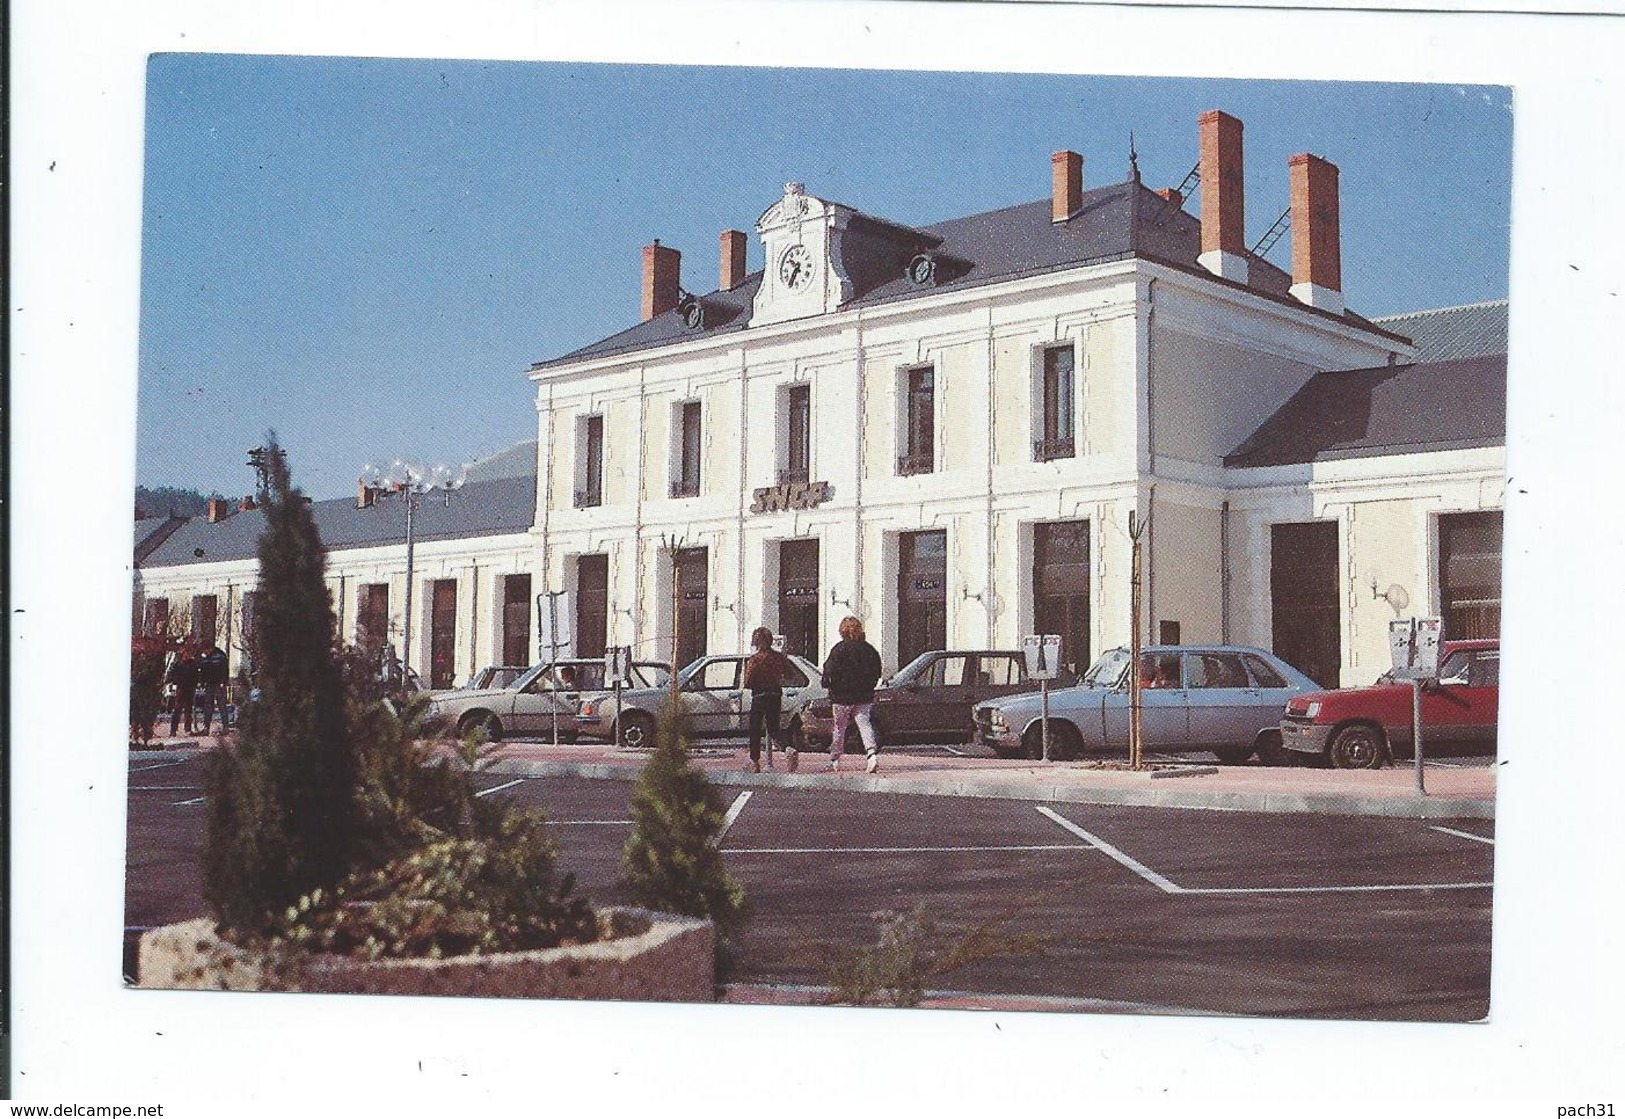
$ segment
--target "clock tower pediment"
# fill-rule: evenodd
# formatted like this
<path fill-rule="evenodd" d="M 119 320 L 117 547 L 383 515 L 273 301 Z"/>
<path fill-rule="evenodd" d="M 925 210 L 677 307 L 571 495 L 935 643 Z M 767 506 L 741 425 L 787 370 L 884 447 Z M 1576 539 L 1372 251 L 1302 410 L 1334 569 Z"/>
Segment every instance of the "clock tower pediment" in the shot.
<path fill-rule="evenodd" d="M 756 226 L 764 247 L 765 272 L 754 301 L 751 320 L 753 326 L 809 317 L 833 311 L 853 295 L 853 285 L 837 253 L 839 238 L 855 211 L 809 195 L 800 183 L 788 183 L 784 195 L 763 213 Z"/>

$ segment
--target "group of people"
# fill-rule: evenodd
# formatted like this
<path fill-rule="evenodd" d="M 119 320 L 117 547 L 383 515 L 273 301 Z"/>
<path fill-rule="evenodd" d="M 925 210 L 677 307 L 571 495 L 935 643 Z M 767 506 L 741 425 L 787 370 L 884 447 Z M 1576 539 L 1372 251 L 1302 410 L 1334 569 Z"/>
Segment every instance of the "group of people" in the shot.
<path fill-rule="evenodd" d="M 176 653 L 164 680 L 169 687 L 170 735 L 174 737 L 182 726 L 187 734 L 199 733 L 195 723 L 194 710 L 201 694 L 201 734 L 209 735 L 216 710 L 220 712 L 222 730 L 226 724 L 225 689 L 228 677 L 228 655 L 216 644 L 203 651 L 193 645 L 183 645 Z"/>
<path fill-rule="evenodd" d="M 828 769 L 838 772 L 849 727 L 855 723 L 865 750 L 867 773 L 878 771 L 879 747 L 871 717 L 875 689 L 883 673 L 879 652 L 867 641 L 861 620 L 849 615 L 839 625 L 840 641 L 831 649 L 822 667 L 822 684 L 831 699 L 833 723 Z M 773 648 L 773 634 L 765 627 L 758 627 L 750 636 L 754 653 L 745 664 L 743 686 L 750 691 L 749 749 L 751 769 L 760 773 L 763 738 L 768 738 L 767 765 L 772 768 L 772 743 L 780 741 L 783 689 L 795 668 L 786 656 Z M 799 755 L 792 749 L 784 751 L 788 769 L 795 770 Z"/>

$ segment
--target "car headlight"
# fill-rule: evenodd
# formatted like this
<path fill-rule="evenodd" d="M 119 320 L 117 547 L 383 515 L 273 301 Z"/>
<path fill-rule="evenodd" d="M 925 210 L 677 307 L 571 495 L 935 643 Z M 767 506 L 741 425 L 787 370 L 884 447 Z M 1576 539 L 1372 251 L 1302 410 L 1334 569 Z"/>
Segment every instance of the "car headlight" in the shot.
<path fill-rule="evenodd" d="M 1312 719 L 1318 716 L 1322 706 L 1321 701 L 1311 701 L 1307 706 L 1305 710 L 1305 717 Z"/>
<path fill-rule="evenodd" d="M 994 708 L 987 711 L 988 725 L 991 732 L 998 733 L 1006 733 L 1009 729 L 1009 724 L 1002 710 Z"/>

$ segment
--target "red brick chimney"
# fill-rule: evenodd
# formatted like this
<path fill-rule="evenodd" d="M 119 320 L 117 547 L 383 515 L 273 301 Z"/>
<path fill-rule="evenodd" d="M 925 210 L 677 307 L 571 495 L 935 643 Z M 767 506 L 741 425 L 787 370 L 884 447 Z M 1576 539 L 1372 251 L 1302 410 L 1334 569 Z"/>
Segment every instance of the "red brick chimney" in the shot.
<path fill-rule="evenodd" d="M 363 480 L 358 480 L 357 485 L 356 507 L 360 509 L 372 507 L 375 503 L 376 497 L 376 489 Z"/>
<path fill-rule="evenodd" d="M 677 250 L 664 246 L 656 239 L 652 245 L 644 247 L 642 258 L 642 319 L 647 321 L 677 306 L 679 295 L 680 254 Z"/>
<path fill-rule="evenodd" d="M 1340 314 L 1344 310 L 1340 266 L 1340 215 L 1338 169 L 1335 164 L 1313 154 L 1301 153 L 1289 158 L 1289 168 L 1292 245 L 1292 284 L 1289 294 L 1306 304 Z"/>
<path fill-rule="evenodd" d="M 745 233 L 737 230 L 724 230 L 720 237 L 720 256 L 719 289 L 725 291 L 730 290 L 743 281 L 746 275 L 746 257 L 747 241 Z"/>
<path fill-rule="evenodd" d="M 208 499 L 207 506 L 207 515 L 208 523 L 214 524 L 224 520 L 230 515 L 230 504 L 226 499 L 217 497 Z"/>
<path fill-rule="evenodd" d="M 1244 283 L 1248 281 L 1245 235 L 1243 125 L 1239 119 L 1217 110 L 1209 110 L 1199 115 L 1199 169 L 1201 188 L 1201 253 L 1198 260 L 1201 265 L 1218 276 Z"/>
<path fill-rule="evenodd" d="M 1083 157 L 1078 153 L 1071 151 L 1060 151 L 1052 153 L 1052 223 L 1066 222 L 1081 209 L 1084 188 L 1083 175 Z"/>

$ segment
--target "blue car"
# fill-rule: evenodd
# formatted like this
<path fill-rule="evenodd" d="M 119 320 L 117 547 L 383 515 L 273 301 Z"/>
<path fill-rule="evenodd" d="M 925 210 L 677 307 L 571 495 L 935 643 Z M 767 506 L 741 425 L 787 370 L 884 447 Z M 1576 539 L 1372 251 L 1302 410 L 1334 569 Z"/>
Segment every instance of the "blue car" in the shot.
<path fill-rule="evenodd" d="M 1266 764 L 1285 764 L 1279 726 L 1289 697 L 1322 689 L 1313 680 L 1268 651 L 1248 646 L 1153 646 L 1142 649 L 1140 663 L 1142 728 L 1147 751 L 1210 751 L 1226 764 L 1241 764 L 1257 753 Z M 1049 693 L 1051 757 L 1065 760 L 1089 754 L 1127 755 L 1130 716 L 1129 673 L 1131 654 L 1124 647 L 1102 654 L 1078 685 Z M 1041 757 L 1041 700 L 1037 694 L 1025 694 L 976 708 L 976 739 L 1002 757 Z"/>

